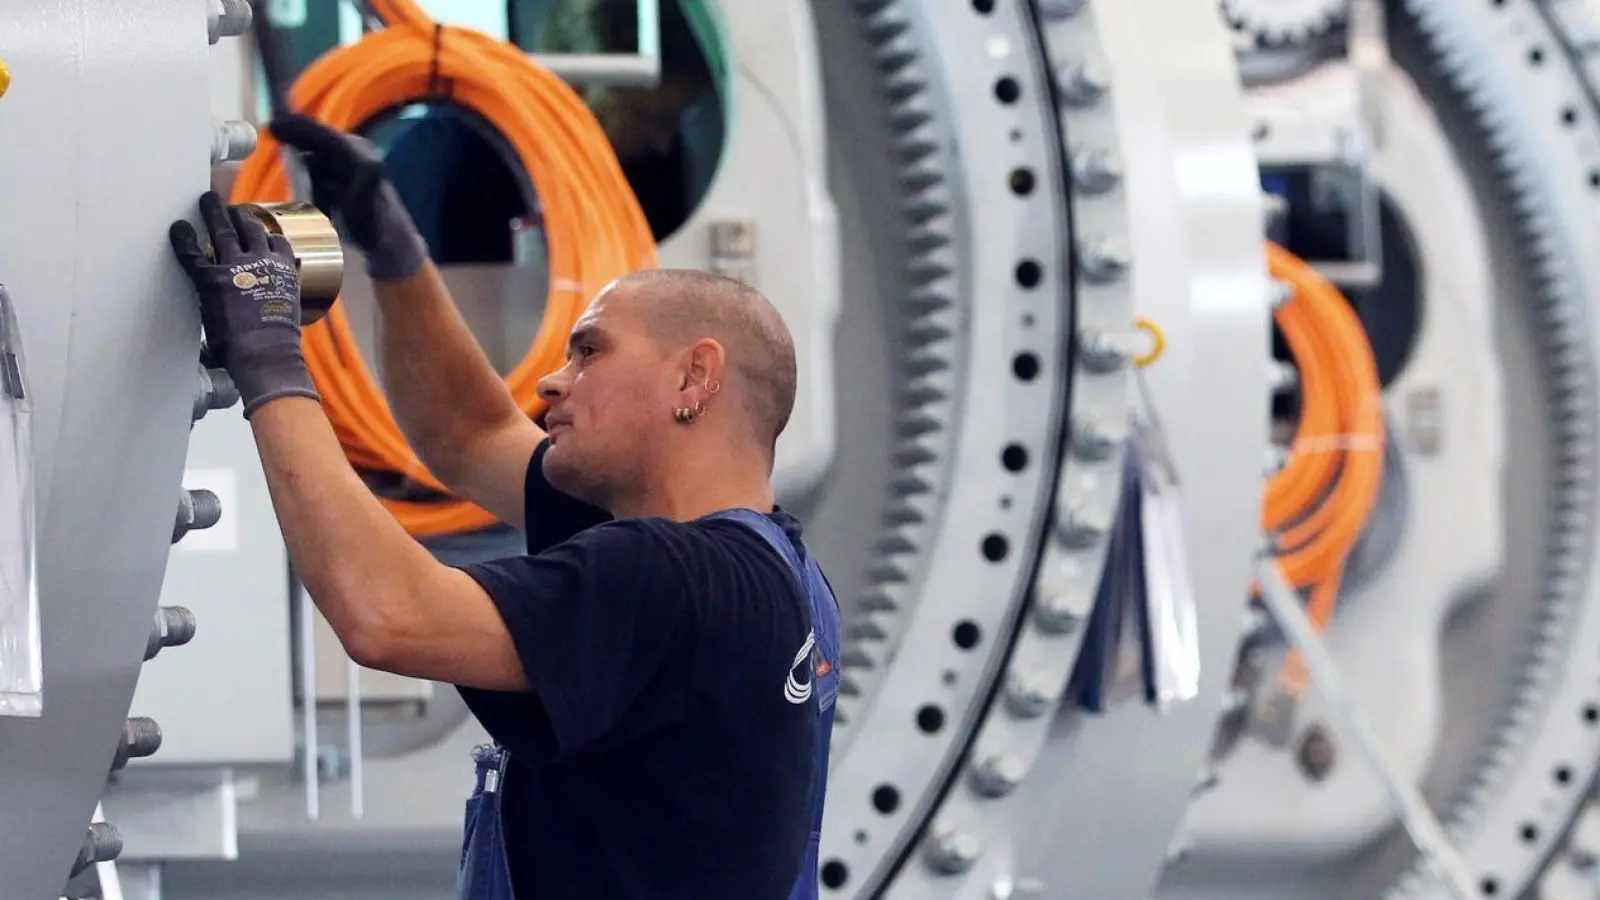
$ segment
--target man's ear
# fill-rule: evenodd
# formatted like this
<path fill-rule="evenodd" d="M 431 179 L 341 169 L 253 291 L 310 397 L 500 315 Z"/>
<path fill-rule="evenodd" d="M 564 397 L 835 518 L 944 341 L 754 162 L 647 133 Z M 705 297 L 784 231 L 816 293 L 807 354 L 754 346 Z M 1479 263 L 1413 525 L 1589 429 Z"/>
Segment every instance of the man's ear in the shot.
<path fill-rule="evenodd" d="M 691 345 L 688 355 L 685 390 L 692 385 L 703 385 L 707 383 L 720 381 L 726 365 L 725 352 L 719 342 L 711 338 L 702 338 Z"/>

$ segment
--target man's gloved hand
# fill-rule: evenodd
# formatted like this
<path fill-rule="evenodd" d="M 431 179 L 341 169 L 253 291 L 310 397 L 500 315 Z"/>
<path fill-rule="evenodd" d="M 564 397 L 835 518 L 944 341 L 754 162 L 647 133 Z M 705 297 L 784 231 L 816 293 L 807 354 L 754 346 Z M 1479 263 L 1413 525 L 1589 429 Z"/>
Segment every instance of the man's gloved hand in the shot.
<path fill-rule="evenodd" d="M 194 284 L 199 296 L 210 366 L 224 366 L 240 392 L 246 418 L 263 403 L 283 396 L 304 396 L 320 400 L 301 351 L 300 288 L 298 265 L 286 237 L 268 234 L 263 225 L 248 213 L 226 207 L 218 194 L 209 191 L 200 198 L 200 210 L 214 253 L 208 254 L 192 224 L 181 220 L 172 224 L 169 235 L 176 257 Z"/>
<path fill-rule="evenodd" d="M 276 140 L 299 151 L 312 184 L 313 203 L 340 226 L 350 240 L 366 255 L 369 276 L 379 280 L 405 278 L 415 273 L 428 256 L 428 249 L 388 177 L 376 148 L 365 139 L 343 133 L 305 115 L 293 114 L 277 118 L 268 126 Z"/>

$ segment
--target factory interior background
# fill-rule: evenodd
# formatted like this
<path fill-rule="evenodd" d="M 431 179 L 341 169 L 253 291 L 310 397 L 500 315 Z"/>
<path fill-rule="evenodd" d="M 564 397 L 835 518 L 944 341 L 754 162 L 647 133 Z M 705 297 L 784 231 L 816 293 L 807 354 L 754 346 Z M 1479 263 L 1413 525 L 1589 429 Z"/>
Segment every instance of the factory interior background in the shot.
<path fill-rule="evenodd" d="M 781 505 L 797 513 L 841 600 L 847 635 L 819 875 L 825 900 L 1600 900 L 1600 571 L 1600 0 L 42 0 L 0 1 L 0 359 L 8 392 L 0 429 L 0 892 L 2 900 L 438 900 L 454 896 L 472 748 L 488 739 L 453 688 L 357 667 L 295 581 L 238 398 L 199 362 L 199 316 L 166 234 L 210 185 L 239 205 L 310 200 L 263 127 L 283 103 L 373 140 L 479 342 L 519 396 L 531 397 L 581 307 L 545 303 L 552 284 L 593 292 L 612 278 L 585 227 L 598 204 L 645 218 L 661 265 L 711 270 L 753 283 L 780 308 L 795 338 L 802 384 L 773 474 Z M 521 536 L 421 475 L 378 387 L 370 282 L 336 244 L 325 246 L 339 301 L 305 336 L 306 356 L 350 462 L 411 535 L 452 563 L 521 553 Z M 611 153 L 636 200 L 579 183 L 573 158 Z"/>

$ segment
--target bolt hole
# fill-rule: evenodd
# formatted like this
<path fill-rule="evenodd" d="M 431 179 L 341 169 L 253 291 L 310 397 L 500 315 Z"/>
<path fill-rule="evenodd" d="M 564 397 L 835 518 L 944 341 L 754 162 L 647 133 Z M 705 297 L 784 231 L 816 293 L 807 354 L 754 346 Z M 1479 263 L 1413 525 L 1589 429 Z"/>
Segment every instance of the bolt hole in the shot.
<path fill-rule="evenodd" d="M 830 860 L 821 867 L 820 878 L 825 887 L 832 889 L 842 888 L 848 880 L 849 874 L 847 866 L 840 860 Z"/>
<path fill-rule="evenodd" d="M 898 790 L 893 784 L 884 784 L 879 786 L 873 791 L 872 798 L 873 807 L 881 814 L 887 815 L 892 814 L 899 808 L 901 796 Z"/>
<path fill-rule="evenodd" d="M 1485 896 L 1498 896 L 1499 886 L 1497 879 L 1490 877 L 1485 877 L 1480 884 L 1480 891 Z"/>
<path fill-rule="evenodd" d="M 1035 176 L 1031 169 L 1020 167 L 1011 172 L 1008 180 L 1010 188 L 1015 195 L 1022 196 L 1028 196 L 1033 192 L 1036 181 Z"/>
<path fill-rule="evenodd" d="M 1038 286 L 1042 280 L 1043 272 L 1043 267 L 1038 261 L 1031 259 L 1024 259 L 1017 264 L 1013 274 L 1016 282 L 1020 287 L 1031 289 Z"/>
<path fill-rule="evenodd" d="M 954 686 L 958 680 L 958 674 L 953 670 L 946 670 L 942 673 L 941 680 L 947 686 Z"/>
<path fill-rule="evenodd" d="M 1562 764 L 1556 767 L 1553 773 L 1554 780 L 1559 784 L 1566 785 L 1571 783 L 1573 776 L 1573 772 L 1570 766 Z"/>
<path fill-rule="evenodd" d="M 1008 105 L 1015 103 L 1021 97 L 1021 86 L 1013 77 L 1005 76 L 997 81 L 994 88 L 995 97 L 1002 103 Z"/>
<path fill-rule="evenodd" d="M 1020 380 L 1025 382 L 1034 380 L 1039 374 L 1041 366 L 1038 357 L 1031 353 L 1021 353 L 1014 357 L 1012 366 L 1015 377 Z"/>
<path fill-rule="evenodd" d="M 995 7 L 995 0 L 972 0 L 972 6 L 975 12 L 985 15 L 992 13 Z"/>
<path fill-rule="evenodd" d="M 1005 536 L 998 533 L 993 533 L 986 536 L 981 543 L 981 552 L 985 559 L 993 563 L 1001 562 L 1007 557 L 1009 550 L 1009 544 Z"/>
<path fill-rule="evenodd" d="M 1537 826 L 1531 823 L 1525 823 L 1521 827 L 1519 832 L 1522 840 L 1526 843 L 1533 843 L 1537 841 L 1539 834 Z"/>
<path fill-rule="evenodd" d="M 1019 129 L 1012 129 L 1009 133 L 1009 138 L 1012 143 L 1020 143 L 1023 138 L 1023 132 Z"/>
<path fill-rule="evenodd" d="M 1591 189 L 1600 189 L 1600 170 L 1592 170 L 1588 173 L 1587 182 Z"/>
<path fill-rule="evenodd" d="M 1007 495 L 1003 495 L 999 498 L 998 505 L 1003 510 L 1007 510 L 1011 508 L 1013 501 L 1011 497 Z"/>
<path fill-rule="evenodd" d="M 1572 107 L 1564 107 L 1561 113 L 1561 120 L 1564 125 L 1569 127 L 1575 125 L 1578 119 L 1578 113 L 1576 109 Z"/>
<path fill-rule="evenodd" d="M 920 730 L 927 734 L 936 734 L 942 729 L 945 719 L 945 712 L 936 705 L 929 704 L 921 707 L 916 714 L 916 721 Z"/>
<path fill-rule="evenodd" d="M 1600 721 L 1600 708 L 1593 704 L 1587 704 L 1582 708 L 1581 713 L 1583 720 L 1586 724 L 1593 725 Z"/>
<path fill-rule="evenodd" d="M 855 842 L 859 845 L 864 845 L 869 841 L 869 836 L 867 832 L 863 830 L 856 830 L 853 836 Z"/>
<path fill-rule="evenodd" d="M 1527 56 L 1528 60 L 1531 65 L 1537 66 L 1543 63 L 1545 58 L 1544 52 L 1542 48 L 1535 47 L 1530 50 Z"/>
<path fill-rule="evenodd" d="M 976 647 L 981 639 L 981 630 L 978 624 L 971 620 L 963 620 L 954 627 L 952 634 L 952 640 L 959 649 L 970 650 Z"/>
<path fill-rule="evenodd" d="M 1020 321 L 1023 328 L 1031 328 L 1035 326 L 1036 322 L 1035 316 L 1029 312 L 1022 315 Z"/>
<path fill-rule="evenodd" d="M 1006 446 L 1001 455 L 1002 463 L 1007 471 L 1015 473 L 1023 471 L 1026 467 L 1029 459 L 1027 449 L 1022 445 L 1015 442 Z"/>

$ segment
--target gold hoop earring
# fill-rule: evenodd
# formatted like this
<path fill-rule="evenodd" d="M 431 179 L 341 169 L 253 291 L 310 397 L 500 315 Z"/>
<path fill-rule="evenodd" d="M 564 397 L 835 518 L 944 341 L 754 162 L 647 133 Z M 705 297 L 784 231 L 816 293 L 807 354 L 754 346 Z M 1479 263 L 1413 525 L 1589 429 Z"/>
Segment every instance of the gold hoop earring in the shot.
<path fill-rule="evenodd" d="M 694 418 L 698 418 L 704 416 L 706 412 L 706 409 L 703 403 L 697 401 L 693 409 L 692 414 Z"/>
<path fill-rule="evenodd" d="M 719 392 L 721 388 L 720 381 L 714 380 L 709 380 L 704 384 L 704 388 L 708 394 L 715 394 Z"/>

